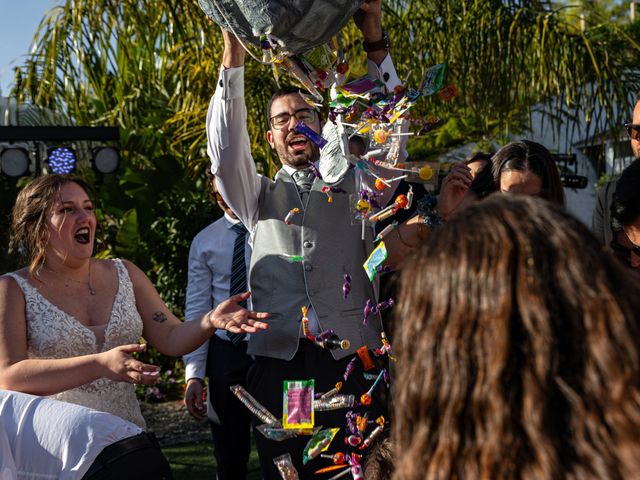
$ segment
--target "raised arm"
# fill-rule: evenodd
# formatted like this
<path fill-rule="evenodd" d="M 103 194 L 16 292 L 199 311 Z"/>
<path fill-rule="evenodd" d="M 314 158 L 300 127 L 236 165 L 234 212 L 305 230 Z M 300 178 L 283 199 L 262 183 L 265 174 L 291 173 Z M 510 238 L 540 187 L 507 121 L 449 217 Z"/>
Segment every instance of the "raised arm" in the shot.
<path fill-rule="evenodd" d="M 244 97 L 244 67 L 245 51 L 236 36 L 222 29 L 224 44 L 223 60 L 215 92 L 211 100 L 207 116 L 207 149 L 211 162 L 211 170 L 216 176 L 217 187 L 224 200 L 236 214 L 249 231 L 253 230 L 257 222 L 258 199 L 260 183 L 251 153 L 251 147 L 246 125 L 247 113 Z"/>
<path fill-rule="evenodd" d="M 234 333 L 253 333 L 268 328 L 267 324 L 261 321 L 268 317 L 268 313 L 259 313 L 247 310 L 238 303 L 249 298 L 249 292 L 231 297 L 220 304 L 214 309 L 203 315 L 201 319 L 185 322 L 180 321 L 167 307 L 146 275 L 136 266 L 129 262 L 125 262 L 133 284 L 137 308 L 143 321 L 143 337 L 163 354 L 171 356 L 181 356 L 196 349 L 219 328 L 228 330 Z"/>

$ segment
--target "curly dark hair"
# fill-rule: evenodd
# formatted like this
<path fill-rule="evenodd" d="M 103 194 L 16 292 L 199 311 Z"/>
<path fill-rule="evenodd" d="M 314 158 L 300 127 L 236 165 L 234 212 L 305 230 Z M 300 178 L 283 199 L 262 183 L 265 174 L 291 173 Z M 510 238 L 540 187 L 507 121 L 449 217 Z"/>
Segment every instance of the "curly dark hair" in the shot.
<path fill-rule="evenodd" d="M 60 195 L 61 188 L 65 183 L 73 182 L 80 186 L 93 201 L 94 196 L 91 187 L 82 179 L 76 176 L 57 174 L 50 174 L 45 176 L 37 177 L 27 184 L 19 193 L 12 211 L 10 250 L 16 251 L 24 257 L 29 264 L 31 273 L 44 263 L 45 249 L 49 239 L 49 235 L 46 222 L 47 215 L 51 210 L 56 200 Z"/>
<path fill-rule="evenodd" d="M 542 180 L 542 190 L 539 196 L 564 207 L 565 198 L 559 171 L 549 151 L 541 144 L 528 140 L 520 140 L 509 143 L 496 152 L 492 159 L 494 181 L 499 188 L 501 174 L 506 171 L 512 170 L 524 172 L 529 171 L 537 175 Z"/>
<path fill-rule="evenodd" d="M 394 409 L 393 437 L 396 468 L 393 479 L 619 479 L 636 477 L 640 471 L 640 367 L 639 350 L 640 278 L 620 264 L 580 222 L 553 204 L 534 197 L 498 195 L 466 208 L 434 233 L 403 270 L 394 341 L 398 357 Z"/>

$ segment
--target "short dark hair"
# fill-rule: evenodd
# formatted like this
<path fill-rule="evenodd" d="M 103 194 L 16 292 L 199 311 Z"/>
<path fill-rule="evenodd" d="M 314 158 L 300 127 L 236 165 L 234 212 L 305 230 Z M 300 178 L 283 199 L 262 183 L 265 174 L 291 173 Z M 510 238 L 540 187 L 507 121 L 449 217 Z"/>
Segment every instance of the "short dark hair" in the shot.
<path fill-rule="evenodd" d="M 489 155 L 489 162 L 484 165 L 477 173 L 469 187 L 470 190 L 475 194 L 478 199 L 482 199 L 495 192 L 498 190 L 498 186 L 494 180 L 492 169 L 491 157 Z"/>
<path fill-rule="evenodd" d="M 277 90 L 271 97 L 268 104 L 267 111 L 267 128 L 270 129 L 271 127 L 270 121 L 272 104 L 279 98 L 298 93 L 296 94 L 305 95 L 301 88 L 294 86 L 284 86 Z M 314 108 L 316 111 L 318 110 Z M 310 104 L 311 109 L 312 108 Z"/>
<path fill-rule="evenodd" d="M 635 221 L 640 215 L 640 160 L 635 160 L 626 168 L 623 171 L 616 183 L 611 208 L 611 227 L 614 232 L 621 230 Z"/>
<path fill-rule="evenodd" d="M 492 156 L 490 153 L 482 152 L 476 152 L 462 162 L 466 165 L 468 165 L 475 162 L 479 162 L 481 161 L 490 163 L 491 161 Z"/>
<path fill-rule="evenodd" d="M 564 193 L 558 169 L 549 151 L 541 144 L 528 140 L 518 140 L 510 143 L 501 148 L 492 158 L 494 179 L 499 188 L 501 174 L 505 171 L 512 170 L 524 172 L 529 171 L 537 175 L 542 180 L 542 190 L 539 196 L 564 207 L 565 202 Z"/>

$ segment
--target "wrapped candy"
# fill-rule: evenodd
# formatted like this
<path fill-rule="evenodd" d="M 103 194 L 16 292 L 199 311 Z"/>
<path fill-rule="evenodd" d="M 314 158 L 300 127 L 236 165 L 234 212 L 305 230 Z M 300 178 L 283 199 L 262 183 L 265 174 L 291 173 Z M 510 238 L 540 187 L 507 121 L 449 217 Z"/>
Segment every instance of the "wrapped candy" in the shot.
<path fill-rule="evenodd" d="M 293 216 L 301 211 L 300 210 L 300 209 L 296 207 L 294 207 L 288 212 L 284 219 L 284 223 L 287 225 L 291 225 Z"/>
<path fill-rule="evenodd" d="M 268 439 L 274 441 L 282 441 L 304 435 L 311 435 L 321 429 L 318 426 L 313 429 L 304 429 L 298 430 L 284 429 L 279 422 L 277 425 L 271 425 L 263 424 L 256 427 L 258 431 Z"/>
<path fill-rule="evenodd" d="M 363 269 L 364 268 L 370 281 L 372 282 L 377 272 L 377 268 L 385 262 L 388 256 L 385 244 L 382 240 L 378 245 L 372 252 L 368 258 L 363 265 Z"/>
<path fill-rule="evenodd" d="M 283 419 L 282 424 L 285 429 L 309 429 L 314 427 L 314 411 L 313 407 L 314 393 L 314 379 L 306 380 L 284 381 L 283 394 Z"/>
<path fill-rule="evenodd" d="M 306 137 L 320 149 L 327 145 L 327 140 L 317 133 L 303 122 L 299 121 L 294 127 L 294 131 L 303 135 Z"/>
<path fill-rule="evenodd" d="M 341 409 L 346 408 L 350 408 L 354 405 L 355 401 L 355 396 L 351 394 L 336 394 L 324 399 L 322 398 L 314 401 L 314 407 L 315 411 L 328 411 Z"/>
<path fill-rule="evenodd" d="M 326 451 L 337 433 L 341 429 L 337 428 L 330 428 L 332 429 L 321 430 L 314 434 L 307 443 L 303 451 L 303 464 L 306 465 L 308 461 L 318 456 L 321 452 Z"/>
<path fill-rule="evenodd" d="M 387 225 L 383 230 L 379 232 L 373 242 L 377 242 L 382 240 L 398 226 L 398 222 L 394 220 L 391 224 Z"/>
<path fill-rule="evenodd" d="M 338 382 L 334 385 L 336 386 L 331 390 L 325 393 L 320 396 L 320 399 L 324 400 L 335 395 L 341 391 L 343 384 L 343 382 Z"/>
<path fill-rule="evenodd" d="M 357 351 L 358 359 L 359 357 L 365 372 L 370 370 L 374 368 L 374 363 L 369 353 L 367 346 L 361 346 Z"/>
<path fill-rule="evenodd" d="M 343 376 L 343 380 L 346 382 L 348 378 L 353 372 L 355 368 L 355 366 L 358 357 L 354 357 L 347 365 L 345 369 L 345 372 Z"/>
<path fill-rule="evenodd" d="M 342 292 L 343 290 L 343 298 L 346 300 L 350 293 L 351 289 L 351 282 L 352 280 L 350 275 L 348 274 L 344 274 L 343 280 Z"/>
<path fill-rule="evenodd" d="M 420 94 L 425 97 L 433 94 L 437 92 L 441 87 L 444 75 L 445 68 L 446 64 L 438 64 L 429 68 L 425 73 L 424 78 L 422 84 L 420 88 Z"/>
<path fill-rule="evenodd" d="M 376 421 L 377 425 L 371 433 L 365 439 L 359 447 L 360 450 L 364 450 L 364 449 L 369 447 L 375 440 L 377 438 L 381 435 L 384 429 L 385 421 L 384 417 L 380 416 Z"/>
<path fill-rule="evenodd" d="M 294 465 L 293 466 L 291 455 L 287 453 L 273 459 L 274 462 L 283 480 L 299 480 L 299 476 L 297 471 Z"/>
<path fill-rule="evenodd" d="M 272 414 L 264 407 L 240 385 L 234 385 L 229 388 L 236 396 L 249 410 L 252 413 L 264 423 L 270 425 L 274 425 L 279 423 L 276 417 Z"/>

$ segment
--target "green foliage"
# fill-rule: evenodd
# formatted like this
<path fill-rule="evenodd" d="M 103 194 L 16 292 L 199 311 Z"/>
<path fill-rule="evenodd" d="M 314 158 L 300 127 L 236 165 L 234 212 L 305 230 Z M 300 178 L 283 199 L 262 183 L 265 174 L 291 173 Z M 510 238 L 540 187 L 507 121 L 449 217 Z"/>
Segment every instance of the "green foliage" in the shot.
<path fill-rule="evenodd" d="M 116 175 L 100 176 L 87 169 L 82 173 L 95 184 L 98 197 L 98 217 L 104 229 L 98 246 L 103 257 L 122 256 L 132 260 L 148 274 L 171 309 L 179 314 L 184 303 L 187 250 L 192 237 L 214 217 L 201 175 L 207 164 L 205 117 L 218 74 L 222 44 L 219 29 L 205 18 L 196 1 L 168 0 L 68 0 L 48 14 L 36 33 L 34 50 L 16 72 L 13 99 L 52 113 L 58 124 L 119 126 L 122 164 Z M 408 144 L 414 159 L 432 159 L 452 147 L 471 141 L 487 144 L 529 127 L 531 107 L 544 101 L 548 112 L 566 111 L 577 118 L 584 113 L 587 122 L 596 122 L 601 114 L 605 130 L 629 117 L 628 93 L 640 91 L 639 51 L 640 23 L 610 22 L 611 9 L 592 9 L 583 23 L 576 12 L 554 2 L 477 0 L 429 2 L 422 0 L 385 0 L 385 26 L 392 40 L 392 53 L 397 70 L 409 86 L 418 87 L 425 69 L 436 63 L 447 62 L 446 83 L 456 83 L 461 94 L 448 103 L 433 95 L 412 108 L 413 117 L 441 117 L 447 122 L 438 130 Z M 249 136 L 258 171 L 271 175 L 279 166 L 264 139 L 265 107 L 276 85 L 270 68 L 248 59 L 245 73 Z M 352 76 L 366 71 L 359 33 L 352 23 L 344 30 L 344 43 Z M 3 224 L 17 189 L 9 179 L 0 180 L 1 215 Z M 15 268 L 15 261 L 0 248 L 1 269 Z M 0 240 L 6 245 L 6 229 L 1 229 Z"/>

